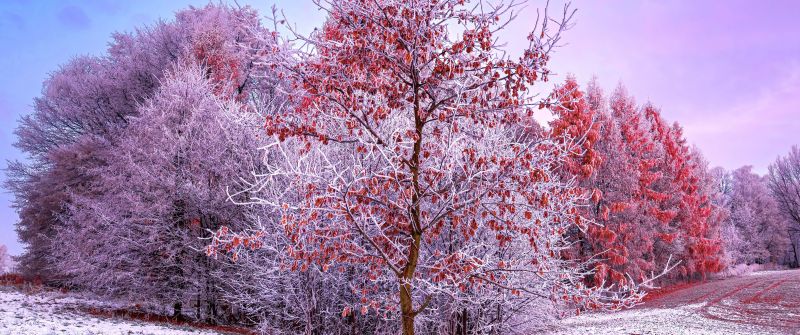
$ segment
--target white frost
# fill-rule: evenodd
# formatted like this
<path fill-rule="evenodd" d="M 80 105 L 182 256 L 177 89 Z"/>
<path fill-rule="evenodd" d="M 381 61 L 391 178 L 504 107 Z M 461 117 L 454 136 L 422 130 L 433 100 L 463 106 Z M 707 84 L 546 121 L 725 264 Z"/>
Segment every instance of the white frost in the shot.
<path fill-rule="evenodd" d="M 217 333 L 193 329 L 186 327 L 148 323 L 132 320 L 95 318 L 80 311 L 79 307 L 96 305 L 97 302 L 77 298 L 55 293 L 37 294 L 30 295 L 0 287 L 0 334 L 29 335 L 48 334 L 95 334 L 99 335 L 132 334 L 163 335 L 202 334 L 212 335 Z"/>

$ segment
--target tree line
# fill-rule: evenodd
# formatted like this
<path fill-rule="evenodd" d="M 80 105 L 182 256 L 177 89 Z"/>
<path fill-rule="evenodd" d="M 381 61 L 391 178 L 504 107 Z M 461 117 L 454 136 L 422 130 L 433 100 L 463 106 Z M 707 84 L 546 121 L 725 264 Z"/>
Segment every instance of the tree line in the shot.
<path fill-rule="evenodd" d="M 537 22 L 527 39 L 529 45 L 519 57 L 503 52 L 497 35 L 515 15 L 518 3 L 480 9 L 456 0 L 410 2 L 339 0 L 319 5 L 329 15 L 324 24 L 308 36 L 297 35 L 272 12 L 270 29 L 250 7 L 215 5 L 183 10 L 172 21 L 161 21 L 129 33 L 116 33 L 106 55 L 76 57 L 48 77 L 31 113 L 20 120 L 16 144 L 29 159 L 9 163 L 7 188 L 14 192 L 19 239 L 27 245 L 17 270 L 53 285 L 142 304 L 157 312 L 214 323 L 245 324 L 267 333 L 395 333 L 499 334 L 534 331 L 552 318 L 592 310 L 615 310 L 636 305 L 650 288 L 699 279 L 739 264 L 796 265 L 800 222 L 800 154 L 797 149 L 774 163 L 765 178 L 746 167 L 731 172 L 709 166 L 698 149 L 689 145 L 677 123 L 669 123 L 651 102 L 639 106 L 621 85 L 608 96 L 594 80 L 583 88 L 570 76 L 545 96 L 534 94 L 552 80 L 547 64 L 575 12 L 568 7 Z M 555 120 L 543 125 L 535 117 L 546 112 Z"/>

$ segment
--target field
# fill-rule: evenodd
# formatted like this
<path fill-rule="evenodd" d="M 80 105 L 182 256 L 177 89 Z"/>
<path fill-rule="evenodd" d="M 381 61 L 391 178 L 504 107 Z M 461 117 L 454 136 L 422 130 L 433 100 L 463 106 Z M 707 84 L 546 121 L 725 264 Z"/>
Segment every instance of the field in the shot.
<path fill-rule="evenodd" d="M 579 334 L 708 334 L 746 334 L 750 335 L 769 334 L 800 334 L 800 270 L 758 272 L 748 275 L 691 286 L 662 295 L 635 308 L 617 313 L 587 314 L 563 320 L 551 333 L 564 335 Z"/>
<path fill-rule="evenodd" d="M 700 335 L 735 334 L 759 335 L 764 334 L 800 334 L 800 270 L 759 272 L 739 277 L 688 286 L 653 296 L 643 304 L 633 309 L 615 313 L 594 313 L 565 319 L 549 331 L 552 335 L 595 334 L 617 334 L 622 335 L 643 334 L 696 334 Z M 119 318 L 98 317 L 86 312 L 90 309 L 112 309 L 120 307 L 115 305 L 55 292 L 28 294 L 0 286 L 0 334 L 178 334 L 220 334 L 209 330 L 203 330 L 192 327 Z"/>
<path fill-rule="evenodd" d="M 78 335 L 86 335 L 90 334 L 105 335 L 174 335 L 203 334 L 210 335 L 219 333 L 199 330 L 195 328 L 165 324 L 145 322 L 120 318 L 109 318 L 93 316 L 86 312 L 89 308 L 114 308 L 115 306 L 91 300 L 77 298 L 73 296 L 52 292 L 33 294 L 27 294 L 5 287 L 0 287 L 0 335 L 49 335 L 53 334 Z"/>

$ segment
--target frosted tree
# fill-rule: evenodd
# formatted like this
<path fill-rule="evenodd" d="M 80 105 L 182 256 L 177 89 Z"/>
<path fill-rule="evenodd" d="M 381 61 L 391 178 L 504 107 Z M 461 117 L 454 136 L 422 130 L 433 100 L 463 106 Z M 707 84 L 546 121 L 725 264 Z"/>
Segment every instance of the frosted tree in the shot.
<path fill-rule="evenodd" d="M 108 158 L 109 164 L 95 171 L 100 176 L 92 186 L 90 195 L 75 195 L 65 227 L 57 236 L 68 243 L 59 243 L 56 249 L 63 271 L 71 276 L 71 284 L 89 287 L 94 290 L 145 302 L 187 304 L 191 302 L 197 308 L 197 315 L 205 315 L 212 321 L 216 315 L 221 293 L 214 272 L 219 266 L 203 254 L 204 238 L 210 238 L 209 231 L 218 229 L 224 225 L 232 226 L 245 221 L 247 212 L 228 201 L 225 190 L 232 177 L 256 171 L 260 160 L 252 141 L 259 128 L 254 123 L 232 122 L 232 118 L 252 118 L 258 115 L 240 115 L 248 112 L 233 100 L 216 98 L 214 81 L 205 78 L 204 69 L 196 66 L 183 66 L 168 74 L 155 96 L 142 107 L 117 143 L 113 157 Z M 182 313 L 180 304 L 175 306 L 176 317 Z"/>
<path fill-rule="evenodd" d="M 588 228 L 587 234 L 580 239 L 580 253 L 582 258 L 600 260 L 595 266 L 597 270 L 593 277 L 593 284 L 600 285 L 606 282 L 625 283 L 631 279 L 640 280 L 668 265 L 665 259 L 657 263 L 654 254 L 654 244 L 662 240 L 671 241 L 669 236 L 660 234 L 662 220 L 672 218 L 669 214 L 658 210 L 659 202 L 664 197 L 655 190 L 655 183 L 661 175 L 654 172 L 658 152 L 641 111 L 621 85 L 607 101 L 598 85 L 594 81 L 589 84 L 585 99 L 590 109 L 595 111 L 594 123 L 597 128 L 598 135 L 593 149 L 599 158 L 595 174 L 583 181 L 584 187 L 596 190 L 595 201 L 588 215 L 599 224 Z M 671 253 L 666 253 L 667 260 Z"/>
<path fill-rule="evenodd" d="M 719 216 L 712 200 L 714 196 L 713 178 L 708 174 L 707 164 L 698 151 L 694 150 L 686 143 L 681 126 L 677 123 L 669 124 L 661 117 L 660 111 L 651 105 L 645 105 L 644 112 L 650 126 L 650 130 L 661 153 L 658 157 L 655 171 L 660 174 L 661 182 L 656 189 L 660 192 L 659 206 L 653 213 L 666 225 L 658 232 L 667 240 L 676 239 L 675 243 L 662 244 L 655 253 L 662 256 L 666 253 L 675 253 L 682 263 L 676 274 L 685 279 L 705 278 L 708 273 L 718 272 L 722 269 L 721 254 L 722 250 L 719 239 Z"/>
<path fill-rule="evenodd" d="M 572 237 L 576 242 L 573 252 L 577 258 L 597 260 L 596 271 L 592 279 L 595 285 L 610 282 L 623 283 L 631 279 L 642 280 L 650 273 L 666 266 L 676 257 L 682 263 L 681 270 L 669 274 L 673 278 L 688 278 L 692 275 L 719 271 L 718 224 L 724 216 L 720 207 L 710 202 L 717 195 L 713 179 L 699 153 L 690 149 L 684 142 L 679 125 L 668 125 L 662 118 L 659 110 L 650 104 L 639 107 L 620 85 L 607 102 L 595 81 L 589 83 L 586 93 L 582 94 L 574 82 L 569 80 L 557 90 L 571 92 L 562 103 L 568 110 L 552 109 L 558 117 L 551 125 L 554 133 L 574 132 L 581 128 L 586 138 L 576 156 L 567 163 L 567 177 L 577 176 L 583 188 L 594 190 L 593 202 L 586 214 L 598 224 L 590 226 L 586 233 L 573 232 Z"/>
<path fill-rule="evenodd" d="M 331 1 L 322 8 L 329 14 L 323 28 L 302 39 L 308 47 L 296 53 L 301 60 L 292 70 L 299 90 L 294 109 L 268 116 L 265 128 L 274 141 L 265 147 L 277 154 L 251 188 L 261 194 L 256 202 L 280 214 L 279 223 L 289 241 L 285 266 L 288 270 L 355 273 L 350 289 L 362 299 L 358 304 L 341 306 L 341 316 L 376 314 L 399 323 L 404 334 L 412 334 L 449 305 L 489 306 L 494 312 L 474 327 L 483 331 L 509 332 L 511 325 L 523 321 L 526 303 L 540 298 L 591 308 L 618 308 L 636 303 L 639 296 L 634 286 L 586 287 L 582 279 L 591 272 L 583 264 L 560 257 L 570 246 L 564 234 L 574 225 L 585 231 L 590 223 L 580 215 L 591 193 L 555 175 L 572 152 L 573 143 L 533 135 L 539 127 L 532 118 L 536 108 L 547 104 L 531 94 L 530 87 L 547 78 L 546 60 L 572 15 L 567 9 L 558 20 L 543 16 L 540 27 L 528 36 L 529 46 L 518 60 L 499 52 L 495 34 L 516 7 L 512 4 L 486 8 L 467 6 L 463 2 Z M 234 248 L 253 235 L 220 230 L 209 252 Z"/>
<path fill-rule="evenodd" d="M 15 205 L 20 217 L 17 230 L 21 241 L 27 244 L 26 249 L 20 259 L 20 267 L 23 273 L 29 276 L 40 275 L 53 279 L 53 265 L 50 261 L 48 251 L 54 230 L 60 223 L 69 192 L 80 192 L 90 176 L 83 173 L 84 170 L 103 165 L 103 152 L 111 140 L 126 123 L 126 118 L 134 112 L 134 101 L 142 96 L 124 96 L 112 80 L 113 64 L 105 59 L 84 57 L 76 59 L 58 71 L 45 83 L 42 96 L 35 101 L 33 114 L 23 117 L 16 132 L 18 139 L 16 146 L 29 155 L 30 163 L 15 162 L 9 163 L 9 177 L 6 185 L 15 195 Z M 118 75 L 125 70 L 119 69 Z"/>
<path fill-rule="evenodd" d="M 732 191 L 730 197 L 729 208 L 731 225 L 735 227 L 743 243 L 738 246 L 738 264 L 775 263 L 786 253 L 788 245 L 786 221 L 778 211 L 778 205 L 767 187 L 766 180 L 752 171 L 752 166 L 745 166 L 732 172 Z"/>
<path fill-rule="evenodd" d="M 174 22 L 164 22 L 132 34 L 116 34 L 107 56 L 75 59 L 46 82 L 44 96 L 37 101 L 35 114 L 24 119 L 18 131 L 20 147 L 32 155 L 38 165 L 13 164 L 11 187 L 16 193 L 21 219 L 17 229 L 29 248 L 22 259 L 23 268 L 77 288 L 149 302 L 175 304 L 175 316 L 182 316 L 182 304 L 192 303 L 196 313 L 214 322 L 221 298 L 217 264 L 200 252 L 213 229 L 245 221 L 246 212 L 229 202 L 224 189 L 234 177 L 256 171 L 259 160 L 254 139 L 264 123 L 255 107 L 279 103 L 273 95 L 278 78 L 266 78 L 266 69 L 253 61 L 279 49 L 263 36 L 257 14 L 253 9 L 211 5 L 179 12 Z"/>
<path fill-rule="evenodd" d="M 789 230 L 795 267 L 800 265 L 800 223 L 800 150 L 797 146 L 793 146 L 789 153 L 785 156 L 779 157 L 769 168 L 769 186 L 778 203 L 780 209 L 784 216 L 790 221 L 788 230 Z"/>
<path fill-rule="evenodd" d="M 0 274 L 11 272 L 14 268 L 14 264 L 11 256 L 8 252 L 7 245 L 0 245 Z"/>

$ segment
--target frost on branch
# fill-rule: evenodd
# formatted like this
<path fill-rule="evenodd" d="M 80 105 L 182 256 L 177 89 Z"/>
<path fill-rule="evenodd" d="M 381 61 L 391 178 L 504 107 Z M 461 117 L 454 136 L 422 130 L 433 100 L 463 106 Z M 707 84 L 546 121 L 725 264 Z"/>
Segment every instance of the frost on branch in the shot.
<path fill-rule="evenodd" d="M 530 94 L 530 87 L 548 79 L 548 55 L 573 13 L 566 8 L 560 18 L 543 17 L 539 29 L 529 35 L 530 44 L 523 56 L 515 59 L 501 53 L 494 35 L 514 14 L 517 4 L 472 7 L 461 1 L 416 2 L 388 1 L 333 1 L 322 7 L 330 15 L 322 28 L 308 37 L 297 37 L 309 47 L 296 51 L 300 61 L 275 65 L 290 69 L 295 91 L 292 107 L 267 115 L 265 129 L 273 141 L 264 147 L 268 152 L 267 166 L 247 191 L 259 195 L 252 201 L 276 213 L 275 222 L 288 239 L 283 266 L 289 270 L 352 273 L 362 279 L 349 283 L 362 300 L 359 304 L 343 306 L 342 315 L 373 314 L 399 321 L 405 334 L 413 334 L 415 327 L 447 327 L 427 322 L 470 310 L 499 310 L 506 321 L 479 320 L 483 326 L 500 331 L 525 318 L 525 308 L 543 299 L 581 308 L 614 309 L 634 304 L 641 296 L 632 280 L 623 284 L 587 286 L 582 280 L 593 272 L 584 262 L 561 257 L 572 246 L 566 232 L 574 227 L 584 232 L 592 224 L 581 214 L 592 192 L 556 175 L 566 161 L 573 159 L 575 144 L 585 140 L 583 134 L 535 135 L 540 128 L 533 117 L 536 110 L 552 103 Z M 257 236 L 219 231 L 208 253 L 235 251 Z M 581 139 L 562 141 L 575 135 Z"/>

